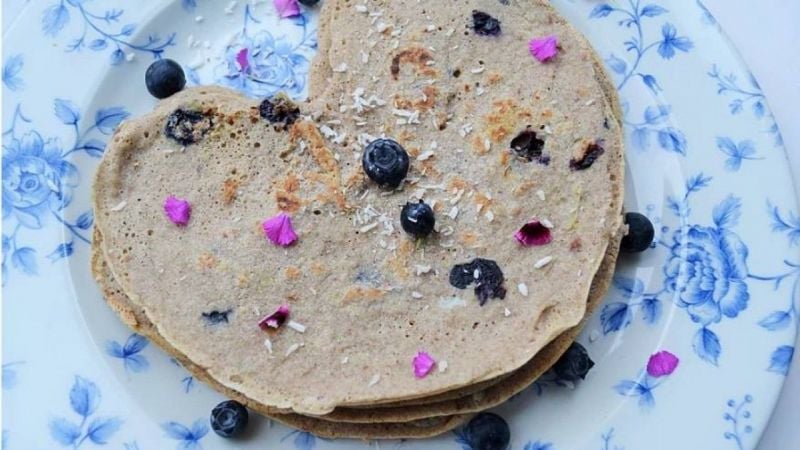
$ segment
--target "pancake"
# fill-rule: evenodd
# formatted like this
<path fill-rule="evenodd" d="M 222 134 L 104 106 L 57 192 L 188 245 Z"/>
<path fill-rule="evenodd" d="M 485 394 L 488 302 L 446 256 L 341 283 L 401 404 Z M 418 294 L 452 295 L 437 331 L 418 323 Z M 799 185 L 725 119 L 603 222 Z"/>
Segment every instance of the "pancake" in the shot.
<path fill-rule="evenodd" d="M 310 432 L 320 437 L 373 439 L 378 438 L 424 438 L 446 432 L 464 423 L 469 416 L 468 412 L 477 412 L 496 405 L 525 389 L 542 373 L 554 364 L 572 342 L 589 318 L 588 313 L 580 325 L 563 333 L 521 368 L 478 394 L 468 393 L 448 402 L 439 401 L 428 404 L 390 407 L 380 407 L 372 409 L 341 408 L 328 415 L 315 418 L 293 414 L 278 414 L 215 382 L 203 370 L 174 349 L 159 334 L 144 312 L 133 305 L 118 285 L 104 260 L 101 248 L 102 236 L 96 229 L 93 238 L 91 266 L 95 277 L 109 306 L 118 313 L 126 324 L 158 345 L 178 361 L 198 379 L 205 382 L 226 395 L 283 424 Z M 612 279 L 617 253 L 613 250 L 618 244 L 618 239 L 611 247 L 593 283 L 587 305 L 589 315 L 598 307 Z M 439 421 L 425 420 L 440 417 Z M 373 423 L 378 426 L 364 426 Z"/>
<path fill-rule="evenodd" d="M 489 45 L 477 36 L 442 32 L 442 43 L 460 37 L 468 51 L 448 55 L 441 71 L 416 67 L 448 95 L 429 95 L 418 105 L 428 109 L 419 124 L 397 125 L 396 110 L 379 107 L 363 112 L 364 126 L 338 103 L 343 93 L 353 92 L 368 74 L 359 72 L 355 60 L 327 88 L 319 101 L 301 108 L 319 122 L 301 120 L 282 132 L 258 117 L 256 104 L 216 87 L 188 90 L 160 104 L 153 113 L 124 124 L 112 140 L 95 182 L 95 204 L 108 264 L 131 301 L 145 310 L 162 337 L 216 380 L 267 407 L 315 415 L 329 414 L 336 406 L 363 405 L 427 397 L 505 375 L 519 368 L 556 336 L 583 319 L 588 289 L 612 236 L 619 230 L 622 174 L 621 143 L 612 105 L 605 100 L 603 79 L 585 42 L 547 7 L 536 6 L 549 27 L 541 31 L 559 32 L 563 53 L 551 64 L 530 63 L 478 98 L 459 93 L 454 68 L 463 67 L 465 78 L 485 73 L 488 80 L 507 59 L 521 61 L 518 53 L 489 51 L 487 45 L 507 47 L 503 40 L 520 42 L 513 32 L 532 20 L 520 16 L 504 20 L 504 32 Z M 415 157 L 434 152 L 415 160 L 404 190 L 384 192 L 364 180 L 353 151 L 361 144 L 351 137 L 360 132 L 396 137 Z M 389 38 L 373 47 L 375 66 L 389 72 L 369 86 L 376 98 L 393 98 L 399 107 L 422 86 L 414 67 L 396 67 L 392 62 L 421 57 L 417 39 L 410 33 L 399 36 L 397 52 L 389 51 Z M 480 304 L 471 290 L 453 288 L 447 276 L 453 267 L 480 257 L 495 260 L 503 271 L 507 297 Z M 423 243 L 415 243 L 399 232 L 399 206 L 416 196 L 439 205 L 440 233 Z M 285 329 L 269 338 L 278 353 L 306 344 L 288 357 L 270 357 L 264 346 L 265 335 L 255 325 L 264 314 L 289 301 L 294 319 L 308 326 L 304 334 Z M 300 241 L 289 250 L 271 246 L 256 229 L 262 220 L 281 210 L 288 211 L 299 226 Z M 521 160 L 509 152 L 510 142 L 529 125 L 553 132 L 545 137 L 549 164 Z M 202 115 L 199 142 L 184 146 L 171 141 L 163 132 L 165 122 L 178 108 Z M 523 249 L 512 236 L 530 217 L 547 218 L 555 225 L 550 246 Z M 164 219 L 160 203 L 170 194 L 191 198 L 194 217 L 187 228 L 178 229 Z M 411 357 L 422 348 L 450 367 L 420 380 L 410 370 Z M 470 6 L 504 7 L 496 2 L 457 2 L 436 12 L 463 23 Z M 600 141 L 605 152 L 586 170 L 571 170 L 569 162 Z M 405 24 L 404 14 L 419 13 L 420 4 L 393 1 L 382 17 Z M 229 323 L 213 328 L 202 320 L 203 313 L 230 311 Z M 482 73 L 466 67 L 465 53 L 485 55 Z M 449 116 L 476 122 L 468 139 L 460 136 L 464 124 L 446 123 Z M 537 328 L 545 310 L 560 311 L 547 331 Z M 464 150 L 431 148 L 434 141 L 464 144 Z M 235 200 L 226 205 L 225 187 L 239 183 Z M 441 207 L 460 204 L 464 209 L 450 220 Z M 369 20 L 357 14 L 354 29 L 370 28 Z M 370 223 L 359 223 L 370 210 L 382 213 Z M 530 286 L 528 297 L 516 293 L 519 282 Z M 415 275 L 416 267 L 431 265 L 433 270 Z"/>

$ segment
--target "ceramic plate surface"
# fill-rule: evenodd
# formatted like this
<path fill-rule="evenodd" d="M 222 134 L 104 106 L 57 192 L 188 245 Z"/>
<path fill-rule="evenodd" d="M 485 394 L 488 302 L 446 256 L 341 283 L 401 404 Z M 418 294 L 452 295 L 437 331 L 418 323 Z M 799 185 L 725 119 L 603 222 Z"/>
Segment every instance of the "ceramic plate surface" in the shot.
<path fill-rule="evenodd" d="M 551 379 L 542 380 L 497 410 L 510 423 L 514 450 L 753 449 L 771 414 L 793 354 L 800 294 L 800 221 L 781 137 L 759 87 L 708 12 L 698 2 L 683 0 L 553 0 L 553 4 L 591 40 L 608 66 L 624 101 L 628 167 L 626 208 L 646 213 L 657 225 L 656 245 L 642 255 L 623 258 L 607 298 L 580 338 L 597 364 L 586 380 L 572 387 Z M 363 448 L 470 449 L 466 436 L 459 431 L 426 441 L 368 443 L 324 440 L 257 419 L 244 441 L 224 441 L 208 429 L 208 413 L 222 397 L 196 381 L 155 346 L 129 331 L 105 305 L 88 269 L 92 216 L 89 194 L 93 173 L 111 132 L 123 119 L 149 111 L 155 103 L 143 86 L 143 71 L 154 58 L 171 57 L 189 67 L 190 84 L 223 84 L 260 98 L 284 89 L 300 99 L 305 95 L 307 72 L 316 47 L 314 12 L 294 19 L 277 19 L 272 2 L 220 1 L 4 0 L 2 160 L 3 382 L 3 449 L 283 449 L 314 450 Z M 664 350 L 678 358 L 670 361 L 648 365 L 651 355 Z M 244 72 L 235 56 L 248 48 L 249 66 Z"/>

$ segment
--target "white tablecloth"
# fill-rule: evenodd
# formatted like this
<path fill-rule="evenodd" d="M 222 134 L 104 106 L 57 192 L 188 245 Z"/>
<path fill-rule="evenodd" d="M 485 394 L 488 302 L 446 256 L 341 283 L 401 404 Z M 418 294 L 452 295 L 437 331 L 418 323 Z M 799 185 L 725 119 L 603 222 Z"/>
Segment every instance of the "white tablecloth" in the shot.
<path fill-rule="evenodd" d="M 783 134 L 795 180 L 795 188 L 800 197 L 800 142 L 800 25 L 800 0 L 705 0 L 705 4 L 713 13 L 740 52 L 761 85 Z M 777 408 L 759 445 L 759 450 L 789 450 L 800 449 L 800 356 L 797 351 Z M 800 339 L 795 347 L 800 350 Z"/>

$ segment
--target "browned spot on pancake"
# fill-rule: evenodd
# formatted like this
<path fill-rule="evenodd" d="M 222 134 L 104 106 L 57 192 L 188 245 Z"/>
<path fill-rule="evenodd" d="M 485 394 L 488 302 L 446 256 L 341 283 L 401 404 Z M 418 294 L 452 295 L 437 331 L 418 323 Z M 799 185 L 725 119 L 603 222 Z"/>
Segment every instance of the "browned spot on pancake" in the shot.
<path fill-rule="evenodd" d="M 516 129 L 521 118 L 526 118 L 531 117 L 531 112 L 516 105 L 513 100 L 507 99 L 505 100 L 499 100 L 494 102 L 492 112 L 485 116 L 485 120 L 489 136 L 492 141 L 497 143 L 502 141 Z"/>
<path fill-rule="evenodd" d="M 472 231 L 464 231 L 458 234 L 458 240 L 463 246 L 473 248 L 478 246 L 480 236 L 476 232 Z"/>
<path fill-rule="evenodd" d="M 312 272 L 317 275 L 322 275 L 326 273 L 327 272 L 327 268 L 322 264 L 318 262 L 313 262 L 315 263 L 311 263 L 310 267 Z"/>
<path fill-rule="evenodd" d="M 236 287 L 241 288 L 245 288 L 249 286 L 250 281 L 250 277 L 248 274 L 244 273 L 240 273 L 239 275 L 238 273 L 235 283 Z"/>
<path fill-rule="evenodd" d="M 410 64 L 414 66 L 416 74 L 429 76 L 433 77 L 438 76 L 438 71 L 427 65 L 428 62 L 434 60 L 430 53 L 427 49 L 420 47 L 412 47 L 402 50 L 393 57 L 390 67 L 390 72 L 394 80 L 398 80 L 401 68 L 401 64 Z"/>
<path fill-rule="evenodd" d="M 317 128 L 312 122 L 304 121 L 294 122 L 290 130 L 290 139 L 293 144 L 296 144 L 298 139 L 302 138 L 306 140 L 312 155 L 320 168 L 327 172 L 334 173 L 338 176 L 339 168 L 333 153 L 326 145 L 324 139 Z"/>
<path fill-rule="evenodd" d="M 290 266 L 285 269 L 285 275 L 287 279 L 291 280 L 295 280 L 301 276 L 301 271 L 298 267 L 294 266 Z"/>
<path fill-rule="evenodd" d="M 522 196 L 529 192 L 533 188 L 536 186 L 536 182 L 531 180 L 527 180 L 517 186 L 513 190 L 513 194 L 516 196 Z"/>
<path fill-rule="evenodd" d="M 399 278 L 403 280 L 407 279 L 410 273 L 408 268 L 410 256 L 414 251 L 414 242 L 408 239 L 402 239 L 394 256 L 389 258 L 388 266 L 395 274 Z"/>
<path fill-rule="evenodd" d="M 420 166 L 422 167 L 422 174 L 430 178 L 434 181 L 438 181 L 441 177 L 441 172 L 436 168 L 435 157 L 431 157 L 421 162 Z"/>
<path fill-rule="evenodd" d="M 362 287 L 350 287 L 345 293 L 342 298 L 342 303 L 345 304 L 360 300 L 376 300 L 380 298 L 384 295 L 384 291 L 371 287 Z"/>
<path fill-rule="evenodd" d="M 407 147 L 407 152 L 410 157 L 415 158 L 420 155 L 421 151 L 421 147 Z"/>
<path fill-rule="evenodd" d="M 580 251 L 582 247 L 582 242 L 580 238 L 576 238 L 570 243 L 569 250 L 575 252 Z"/>
<path fill-rule="evenodd" d="M 213 255 L 207 252 L 205 252 L 198 257 L 198 266 L 202 269 L 211 269 L 217 266 L 217 262 Z"/>
<path fill-rule="evenodd" d="M 300 186 L 300 181 L 298 177 L 294 173 L 290 172 L 286 176 L 283 181 L 283 188 L 285 191 L 290 193 L 297 192 Z"/>
<path fill-rule="evenodd" d="M 224 183 L 222 190 L 223 200 L 224 205 L 230 205 L 235 200 L 237 196 L 237 192 L 240 185 L 240 181 L 232 178 L 228 178 Z"/>
<path fill-rule="evenodd" d="M 309 172 L 304 174 L 306 179 L 316 182 L 323 185 L 324 191 L 316 195 L 316 199 L 324 204 L 334 204 L 341 209 L 349 209 L 344 195 L 339 184 L 339 177 L 329 174 L 314 172 Z"/>
<path fill-rule="evenodd" d="M 506 151 L 504 151 L 499 153 L 499 164 L 502 166 L 508 166 L 510 159 L 510 153 Z"/>
<path fill-rule="evenodd" d="M 502 74 L 501 74 L 497 72 L 493 72 L 489 74 L 488 79 L 488 83 L 491 85 L 495 85 L 500 82 L 503 78 Z"/>
<path fill-rule="evenodd" d="M 415 109 L 424 112 L 434 108 L 439 90 L 436 87 L 429 85 L 423 88 L 423 97 L 416 100 L 411 100 L 396 94 L 394 98 L 394 106 L 400 109 Z"/>
<path fill-rule="evenodd" d="M 491 205 L 492 201 L 488 196 L 479 192 L 474 195 L 473 199 L 476 205 L 480 206 L 480 211 L 484 211 Z"/>
<path fill-rule="evenodd" d="M 276 202 L 280 210 L 286 212 L 293 213 L 299 210 L 299 209 L 302 204 L 301 199 L 296 195 L 282 190 L 278 190 L 275 195 Z"/>
<path fill-rule="evenodd" d="M 407 129 L 403 129 L 397 136 L 397 139 L 400 144 L 404 146 L 408 146 L 407 144 L 412 141 L 417 137 L 414 133 Z"/>
<path fill-rule="evenodd" d="M 490 149 L 487 149 L 484 135 L 479 134 L 475 134 L 471 140 L 471 144 L 474 151 L 479 155 L 483 155 L 489 152 Z"/>
<path fill-rule="evenodd" d="M 356 186 L 364 183 L 366 179 L 363 171 L 360 167 L 354 168 L 351 174 L 347 178 L 344 184 L 344 186 L 348 188 L 352 188 Z"/>
<path fill-rule="evenodd" d="M 541 117 L 546 118 L 552 118 L 554 114 L 554 112 L 553 111 L 549 109 L 546 109 L 541 112 Z"/>
<path fill-rule="evenodd" d="M 456 177 L 452 177 L 448 183 L 448 188 L 451 190 L 456 190 L 465 189 L 468 187 L 468 183 L 463 179 L 459 177 L 455 176 Z"/>

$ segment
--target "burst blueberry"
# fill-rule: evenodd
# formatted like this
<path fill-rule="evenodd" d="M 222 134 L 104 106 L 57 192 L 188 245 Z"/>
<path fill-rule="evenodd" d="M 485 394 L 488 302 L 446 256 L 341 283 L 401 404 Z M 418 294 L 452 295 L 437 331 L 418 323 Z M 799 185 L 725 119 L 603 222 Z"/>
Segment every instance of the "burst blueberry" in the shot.
<path fill-rule="evenodd" d="M 470 285 L 475 284 L 474 291 L 481 307 L 491 298 L 504 299 L 506 295 L 507 291 L 504 285 L 504 275 L 498 264 L 494 261 L 481 258 L 477 258 L 468 263 L 453 266 L 449 275 L 449 281 L 452 286 L 461 289 L 465 289 Z"/>
<path fill-rule="evenodd" d="M 401 214 L 401 225 L 405 232 L 413 236 L 421 238 L 426 236 L 433 232 L 435 224 L 435 217 L 433 209 L 422 200 L 417 203 L 408 202 L 402 209 Z"/>
<path fill-rule="evenodd" d="M 261 117 L 267 120 L 274 125 L 276 129 L 285 129 L 292 125 L 299 117 L 300 113 L 300 109 L 285 93 L 281 92 L 271 98 L 264 99 L 259 106 L 259 113 Z"/>
<path fill-rule="evenodd" d="M 178 63 L 170 59 L 160 59 L 152 63 L 147 69 L 145 75 L 145 81 L 148 91 L 155 97 L 159 99 L 167 98 L 180 91 L 185 87 L 186 81 L 184 71 Z"/>
<path fill-rule="evenodd" d="M 408 172 L 410 163 L 408 155 L 405 149 L 396 141 L 389 139 L 377 139 L 366 146 L 361 163 L 367 176 L 379 185 L 390 188 L 397 188 L 405 178 Z"/>
<path fill-rule="evenodd" d="M 510 442 L 510 430 L 506 421 L 501 417 L 493 413 L 484 412 L 477 415 L 465 426 L 463 435 L 472 450 L 507 450 Z"/>
<path fill-rule="evenodd" d="M 653 242 L 655 233 L 653 224 L 647 217 L 639 213 L 633 212 L 625 214 L 625 222 L 628 227 L 628 233 L 622 238 L 621 245 L 622 252 L 630 253 L 638 253 L 647 250 Z"/>
<path fill-rule="evenodd" d="M 300 4 L 304 5 L 303 6 L 311 8 L 319 4 L 320 0 L 298 0 Z"/>
<path fill-rule="evenodd" d="M 472 13 L 472 18 L 473 22 L 472 27 L 476 34 L 484 36 L 495 36 L 500 34 L 501 30 L 501 22 L 487 13 L 475 10 Z"/>
<path fill-rule="evenodd" d="M 195 143 L 202 139 L 208 131 L 212 128 L 213 124 L 212 119 L 200 111 L 181 109 L 177 109 L 168 116 L 165 127 L 165 133 L 168 137 L 185 146 Z"/>
<path fill-rule="evenodd" d="M 220 436 L 226 438 L 236 437 L 242 433 L 248 424 L 249 416 L 247 409 L 241 403 L 231 400 L 219 404 L 212 410 L 210 420 L 211 426 L 214 432 Z"/>
<path fill-rule="evenodd" d="M 594 364 L 585 348 L 579 343 L 573 342 L 566 352 L 562 355 L 553 367 L 553 371 L 555 372 L 559 379 L 567 381 L 576 382 L 580 379 L 585 379 L 585 377 Z"/>

